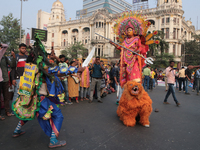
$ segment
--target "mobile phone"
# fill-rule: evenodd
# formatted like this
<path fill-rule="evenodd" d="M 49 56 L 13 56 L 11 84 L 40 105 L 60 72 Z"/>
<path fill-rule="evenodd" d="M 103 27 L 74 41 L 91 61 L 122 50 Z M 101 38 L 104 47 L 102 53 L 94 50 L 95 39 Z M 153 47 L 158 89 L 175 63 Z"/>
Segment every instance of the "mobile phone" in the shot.
<path fill-rule="evenodd" d="M 14 52 L 14 49 L 11 50 Z"/>

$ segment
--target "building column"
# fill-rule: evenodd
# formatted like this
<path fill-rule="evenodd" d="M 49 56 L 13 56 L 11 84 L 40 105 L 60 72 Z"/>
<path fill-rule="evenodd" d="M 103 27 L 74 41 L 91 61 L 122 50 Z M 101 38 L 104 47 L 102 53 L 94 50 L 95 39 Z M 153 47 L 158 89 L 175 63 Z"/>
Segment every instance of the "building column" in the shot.
<path fill-rule="evenodd" d="M 71 44 L 71 29 L 69 27 L 68 32 L 68 43 Z"/>
<path fill-rule="evenodd" d="M 173 43 L 169 43 L 169 53 L 173 54 Z"/>
<path fill-rule="evenodd" d="M 173 15 L 170 15 L 170 20 L 169 33 L 169 39 L 173 39 Z"/>
<path fill-rule="evenodd" d="M 92 38 L 92 25 L 90 23 L 90 42 Z"/>

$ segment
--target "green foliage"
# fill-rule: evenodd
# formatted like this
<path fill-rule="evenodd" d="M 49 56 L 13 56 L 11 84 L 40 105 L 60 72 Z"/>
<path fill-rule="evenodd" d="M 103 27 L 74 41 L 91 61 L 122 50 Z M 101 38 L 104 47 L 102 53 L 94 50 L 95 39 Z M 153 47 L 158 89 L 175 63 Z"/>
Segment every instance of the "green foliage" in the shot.
<path fill-rule="evenodd" d="M 168 53 L 169 45 L 164 39 L 165 34 L 161 31 L 158 31 L 158 34 L 152 37 L 152 40 L 158 40 L 161 42 L 158 44 L 154 44 L 156 43 L 149 45 L 149 47 L 150 51 L 147 54 L 148 57 L 153 56 L 154 58 L 154 64 L 150 67 L 157 68 L 164 68 L 168 66 L 169 65 L 169 61 L 174 59 L 174 55 Z"/>
<path fill-rule="evenodd" d="M 77 42 L 73 44 L 68 47 L 66 47 L 66 49 L 62 51 L 61 50 L 61 54 L 62 54 L 69 58 L 69 62 L 70 61 L 75 58 L 76 60 L 79 56 L 83 57 L 87 57 L 88 53 L 88 51 L 81 42 Z"/>
<path fill-rule="evenodd" d="M 0 22 L 0 42 L 3 43 L 8 44 L 8 46 L 9 46 L 7 51 L 6 54 L 10 54 L 11 50 L 14 49 L 15 49 L 15 53 L 17 49 L 18 50 L 19 41 L 20 35 L 20 25 L 19 20 L 13 17 L 12 13 L 11 13 L 7 16 L 3 16 L 2 20 Z M 24 30 L 22 30 L 22 35 L 24 34 Z"/>
<path fill-rule="evenodd" d="M 184 43 L 185 49 L 185 65 L 199 65 L 200 63 L 200 58 L 199 60 L 200 56 L 200 50 L 199 52 L 200 48 L 200 43 L 195 40 L 191 41 L 188 41 L 190 42 L 185 41 L 185 45 Z"/>

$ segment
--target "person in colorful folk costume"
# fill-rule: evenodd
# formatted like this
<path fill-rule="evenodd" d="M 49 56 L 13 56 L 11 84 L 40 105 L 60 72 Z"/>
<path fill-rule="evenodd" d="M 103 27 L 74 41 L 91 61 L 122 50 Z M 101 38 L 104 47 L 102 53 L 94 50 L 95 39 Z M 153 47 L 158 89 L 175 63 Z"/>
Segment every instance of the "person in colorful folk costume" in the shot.
<path fill-rule="evenodd" d="M 59 134 L 63 120 L 63 116 L 60 109 L 56 105 L 61 104 L 59 100 L 58 95 L 62 92 L 60 87 L 58 87 L 57 78 L 54 78 L 54 76 L 47 73 L 48 71 L 48 66 L 52 67 L 48 61 L 46 57 L 46 52 L 40 40 L 36 37 L 36 43 L 34 49 L 27 58 L 27 62 L 25 66 L 25 70 L 23 75 L 20 79 L 19 97 L 12 105 L 13 110 L 15 114 L 20 120 L 15 130 L 14 129 L 13 137 L 17 137 L 25 133 L 25 132 L 21 130 L 21 127 L 30 120 L 33 120 L 37 116 L 39 124 L 43 130 L 50 138 L 50 142 L 49 147 L 52 148 L 66 145 L 66 141 L 58 141 L 57 138 Z"/>
<path fill-rule="evenodd" d="M 86 95 L 88 90 L 90 86 L 90 72 L 88 67 L 86 67 L 86 69 L 84 71 L 81 75 L 80 85 L 81 95 L 81 101 L 86 100 L 90 100 L 86 98 Z M 81 60 L 84 62 L 85 60 L 86 59 Z"/>
<path fill-rule="evenodd" d="M 149 44 L 157 43 L 160 41 L 149 40 L 152 36 L 157 34 L 157 30 L 152 34 L 147 35 L 147 31 L 150 25 L 150 22 L 146 21 L 145 22 L 145 18 L 138 14 L 134 14 L 134 12 L 125 12 L 114 22 L 116 22 L 113 29 L 114 29 L 115 34 L 118 36 L 117 39 L 121 45 L 145 57 L 146 57 L 146 54 L 149 49 Z M 110 42 L 111 44 L 115 46 L 118 50 L 121 50 L 120 57 L 120 85 L 123 87 L 125 83 L 131 80 L 133 80 L 137 82 L 141 82 L 142 73 L 142 69 L 145 65 L 144 60 L 143 58 L 119 46 L 111 41 Z"/>
<path fill-rule="evenodd" d="M 76 66 L 77 63 L 75 61 L 71 61 L 70 63 L 70 67 L 68 69 L 67 73 L 71 74 L 68 77 L 68 88 L 69 100 L 71 103 L 71 99 L 74 98 L 76 99 L 76 103 L 79 103 L 78 99 L 79 95 L 79 84 L 80 78 L 78 72 L 78 68 Z"/>

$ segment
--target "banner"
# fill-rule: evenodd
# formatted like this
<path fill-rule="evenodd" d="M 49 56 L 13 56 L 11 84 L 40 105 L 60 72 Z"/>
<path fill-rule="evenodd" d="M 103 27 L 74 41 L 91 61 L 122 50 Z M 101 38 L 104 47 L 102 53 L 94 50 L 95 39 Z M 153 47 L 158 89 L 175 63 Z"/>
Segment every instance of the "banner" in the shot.
<path fill-rule="evenodd" d="M 37 68 L 38 67 L 34 64 L 32 64 L 26 63 L 25 66 L 23 76 L 20 77 L 19 90 L 19 94 L 22 95 L 30 96 L 32 91 L 32 88 L 34 81 Z"/>

